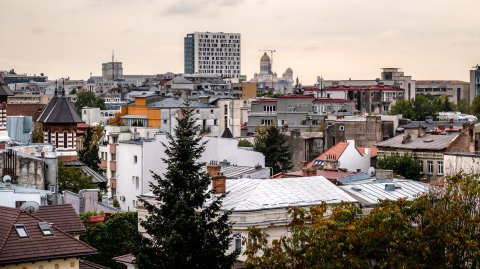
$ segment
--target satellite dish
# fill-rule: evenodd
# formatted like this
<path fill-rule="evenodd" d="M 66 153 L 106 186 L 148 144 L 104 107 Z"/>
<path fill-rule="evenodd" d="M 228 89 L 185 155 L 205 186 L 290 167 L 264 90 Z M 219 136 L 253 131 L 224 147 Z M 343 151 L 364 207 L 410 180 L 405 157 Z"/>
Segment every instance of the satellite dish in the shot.
<path fill-rule="evenodd" d="M 29 201 L 24 203 L 21 205 L 21 210 L 22 210 L 30 214 L 34 214 L 38 212 L 40 206 L 37 202 L 33 201 Z"/>
<path fill-rule="evenodd" d="M 374 167 L 370 167 L 367 172 L 367 173 L 369 177 L 373 177 L 375 174 L 375 168 Z"/>
<path fill-rule="evenodd" d="M 7 175 L 6 174 L 3 178 L 3 181 L 8 188 L 10 186 L 12 181 L 11 176 Z"/>

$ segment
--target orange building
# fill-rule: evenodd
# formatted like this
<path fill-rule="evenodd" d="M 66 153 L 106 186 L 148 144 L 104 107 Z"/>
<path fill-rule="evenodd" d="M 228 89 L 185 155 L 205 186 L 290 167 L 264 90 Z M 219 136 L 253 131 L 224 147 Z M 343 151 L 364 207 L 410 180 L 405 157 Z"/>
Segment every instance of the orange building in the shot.
<path fill-rule="evenodd" d="M 136 96 L 133 104 L 127 104 L 126 106 L 122 106 L 120 113 L 117 113 L 114 118 L 109 120 L 109 124 L 114 125 L 138 126 L 149 127 L 161 127 L 161 112 L 160 108 L 156 107 L 149 107 L 148 104 L 150 100 L 155 98 L 149 98 L 145 96 Z"/>

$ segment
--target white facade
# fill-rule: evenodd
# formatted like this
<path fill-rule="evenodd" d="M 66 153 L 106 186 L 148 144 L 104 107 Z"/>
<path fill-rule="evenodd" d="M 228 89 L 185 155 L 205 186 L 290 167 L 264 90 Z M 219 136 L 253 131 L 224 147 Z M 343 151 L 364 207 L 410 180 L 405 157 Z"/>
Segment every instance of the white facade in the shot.
<path fill-rule="evenodd" d="M 232 133 L 235 138 L 241 136 L 241 131 L 242 123 L 248 121 L 248 117 L 246 113 L 242 113 L 247 110 L 246 106 L 246 102 L 240 99 L 219 99 L 216 104 L 218 106 L 219 112 L 218 122 L 219 134 L 221 136 L 227 126 Z"/>
<path fill-rule="evenodd" d="M 371 156 L 367 147 L 365 150 L 365 155 L 362 155 L 358 150 L 355 145 L 355 140 L 347 140 L 347 146 L 343 152 L 338 158 L 339 164 L 339 168 L 345 168 L 349 171 L 356 171 L 360 169 L 362 173 L 363 172 L 367 172 L 371 165 Z"/>
<path fill-rule="evenodd" d="M 219 136 L 222 134 L 220 130 L 218 125 L 218 121 L 220 113 L 218 107 L 196 107 L 194 111 L 196 119 L 196 123 L 200 128 L 203 133 L 209 136 Z M 173 130 L 175 129 L 178 124 L 176 117 L 178 117 L 180 112 L 180 108 L 162 108 L 160 113 L 161 121 L 161 125 L 160 130 L 164 132 L 173 134 Z"/>
<path fill-rule="evenodd" d="M 51 191 L 39 190 L 32 188 L 21 187 L 14 185 L 7 187 L 4 185 L 0 184 L 0 206 L 15 208 L 26 202 L 34 202 L 40 205 L 47 205 L 47 195 L 51 195 Z"/>
<path fill-rule="evenodd" d="M 193 32 L 194 44 L 194 72 L 198 74 L 215 74 L 224 77 L 231 77 L 238 78 L 241 73 L 241 34 L 237 33 L 227 33 L 219 32 L 215 33 L 205 32 Z"/>
<path fill-rule="evenodd" d="M 122 141 L 118 145 L 116 151 L 116 194 L 120 203 L 121 209 L 135 212 L 138 200 L 137 196 L 150 192 L 149 183 L 154 181 L 150 170 L 161 176 L 166 172 L 167 166 L 161 159 L 166 157 L 164 152 L 165 148 L 162 143 L 169 144 L 165 134 L 155 135 L 155 139 L 149 139 Z M 208 141 L 205 151 L 197 162 L 204 162 L 228 160 L 232 165 L 245 166 L 253 166 L 258 165 L 265 166 L 265 157 L 261 153 L 249 150 L 238 148 L 238 141 L 234 139 L 228 139 L 213 137 L 204 137 L 201 141 Z"/>
<path fill-rule="evenodd" d="M 81 116 L 83 121 L 87 124 L 89 125 L 100 124 L 106 124 L 108 120 L 109 119 L 114 118 L 115 114 L 120 112 L 120 110 L 100 110 L 100 108 L 94 108 L 86 107 L 82 109 L 82 111 Z"/>
<path fill-rule="evenodd" d="M 480 156 L 473 153 L 446 153 L 442 156 L 444 157 L 443 163 L 445 167 L 444 168 L 445 176 L 452 176 L 459 173 L 476 174 L 480 174 Z"/>

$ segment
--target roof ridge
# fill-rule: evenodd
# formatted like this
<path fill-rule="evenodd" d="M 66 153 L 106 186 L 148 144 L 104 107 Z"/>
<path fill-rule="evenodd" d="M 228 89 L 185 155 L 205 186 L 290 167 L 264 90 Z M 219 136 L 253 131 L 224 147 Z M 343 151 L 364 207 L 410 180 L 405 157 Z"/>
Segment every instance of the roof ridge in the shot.
<path fill-rule="evenodd" d="M 7 242 L 10 237 L 10 235 L 13 229 L 14 224 L 17 222 L 21 214 L 21 210 L 16 209 L 7 207 L 0 206 L 0 208 L 2 207 L 8 209 L 6 210 L 16 211 L 17 213 L 17 215 L 14 220 L 15 220 L 15 222 L 11 224 L 9 229 L 7 233 L 6 234 L 5 238 L 2 243 L 1 241 L 0 243 L 0 255 L 2 251 L 4 246 L 5 246 Z"/>

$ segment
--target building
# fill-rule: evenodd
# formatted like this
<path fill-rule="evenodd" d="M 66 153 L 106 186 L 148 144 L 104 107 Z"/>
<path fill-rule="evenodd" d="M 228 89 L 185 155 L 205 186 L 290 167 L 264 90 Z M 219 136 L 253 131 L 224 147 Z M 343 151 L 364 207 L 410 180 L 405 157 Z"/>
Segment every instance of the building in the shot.
<path fill-rule="evenodd" d="M 116 116 L 114 115 L 120 112 L 120 110 L 100 110 L 100 108 L 92 107 L 94 108 L 88 107 L 83 107 L 82 110 L 81 115 L 82 121 L 89 125 L 103 124 L 107 123 L 109 119 L 112 119 Z"/>
<path fill-rule="evenodd" d="M 449 101 L 456 104 L 461 100 L 465 100 L 469 105 L 473 100 L 470 99 L 470 83 L 456 80 L 416 80 L 416 95 L 421 94 L 425 94 L 432 95 L 438 97 L 443 96 L 447 96 Z"/>
<path fill-rule="evenodd" d="M 47 106 L 40 116 L 38 122 L 43 123 L 44 143 L 52 144 L 55 147 L 59 160 L 66 161 L 78 160 L 77 151 L 77 137 L 78 129 L 77 124 L 83 122 L 70 102 L 65 95 L 65 91 L 64 88 L 59 96 L 56 90 L 53 98 L 52 98 Z"/>
<path fill-rule="evenodd" d="M 46 190 L 38 189 L 33 185 L 23 185 L 11 183 L 11 179 L 7 180 L 6 181 L 4 176 L 3 180 L 0 180 L 0 206 L 15 208 L 20 208 L 24 203 L 34 204 L 38 206 L 43 205 L 47 205 L 48 201 L 52 194 L 50 191 Z"/>
<path fill-rule="evenodd" d="M 32 139 L 33 123 L 31 116 L 7 116 L 7 128 L 8 134 L 12 141 L 16 141 L 28 144 L 28 143 L 32 143 Z"/>
<path fill-rule="evenodd" d="M 273 59 L 267 55 L 266 51 L 260 58 L 260 73 L 255 73 L 253 78 L 248 82 L 252 83 L 256 83 L 257 87 L 257 91 L 261 93 L 267 93 L 270 91 L 275 93 L 288 94 L 292 93 L 294 81 L 293 76 L 293 71 L 289 66 L 286 70 L 281 77 L 278 77 L 276 72 L 272 71 L 272 67 Z"/>
<path fill-rule="evenodd" d="M 7 125 L 7 104 L 8 96 L 10 96 L 14 95 L 13 93 L 8 87 L 4 79 L 2 74 L 0 74 L 0 148 L 5 148 L 6 143 L 10 142 L 10 137 L 8 136 Z"/>
<path fill-rule="evenodd" d="M 248 120 L 248 109 L 246 105 L 246 101 L 241 99 L 225 98 L 219 98 L 209 103 L 218 107 L 219 112 L 218 119 L 218 134 L 223 137 L 226 133 L 226 128 L 232 135 L 232 137 L 240 137 L 242 134 L 242 128 Z"/>
<path fill-rule="evenodd" d="M 476 67 L 475 66 L 473 70 L 470 70 L 470 101 L 473 102 L 473 100 L 476 96 L 480 95 L 480 65 L 477 64 Z"/>
<path fill-rule="evenodd" d="M 137 196 L 150 192 L 149 182 L 153 182 L 152 171 L 157 174 L 162 175 L 166 172 L 167 166 L 162 160 L 165 156 L 165 148 L 163 144 L 168 145 L 169 142 L 165 134 L 156 134 L 154 138 L 146 139 L 135 139 L 119 141 L 116 151 L 116 187 L 115 191 L 122 210 L 135 211 L 138 204 L 138 200 Z M 202 141 L 207 142 L 205 150 L 197 161 L 200 163 L 209 163 L 212 161 L 219 163 L 227 160 L 231 166 L 249 166 L 247 167 L 265 166 L 265 157 L 261 153 L 242 148 L 238 148 L 238 141 L 235 139 L 231 139 L 212 137 L 203 137 Z"/>
<path fill-rule="evenodd" d="M 478 153 L 460 152 L 448 152 L 444 154 L 444 168 L 445 176 L 451 176 L 455 175 L 459 173 L 476 174 L 480 174 L 480 156 Z"/>
<path fill-rule="evenodd" d="M 237 33 L 209 32 L 195 32 L 186 35 L 184 39 L 184 70 L 185 74 L 213 74 L 227 78 L 239 78 L 241 73 L 241 34 Z"/>
<path fill-rule="evenodd" d="M 425 178 L 429 180 L 442 180 L 444 176 L 444 154 L 451 152 L 473 153 L 474 148 L 473 125 L 466 123 L 463 130 L 460 134 L 452 134 L 440 135 L 426 134 L 422 128 L 419 128 L 403 135 L 400 135 L 385 141 L 380 142 L 376 144 L 378 150 L 377 157 L 381 158 L 397 154 L 411 154 L 420 162 L 423 168 L 422 172 Z"/>
<path fill-rule="evenodd" d="M 78 269 L 82 268 L 80 258 L 87 255 L 91 255 L 96 253 L 95 249 L 80 241 L 61 229 L 66 223 L 59 223 L 60 216 L 57 216 L 53 219 L 50 218 L 44 219 L 34 214 L 33 215 L 19 209 L 0 206 L 0 216 L 2 216 L 2 221 L 0 221 L 0 237 L 2 244 L 0 244 L 0 266 L 8 268 L 20 268 L 24 269 L 43 268 L 67 268 Z M 57 219 L 56 223 L 49 222 Z"/>
<path fill-rule="evenodd" d="M 17 74 L 13 69 L 9 71 L 0 71 L 0 76 L 1 76 L 5 79 L 5 83 L 8 84 L 24 83 L 35 82 L 47 82 L 48 80 L 48 76 L 44 75 L 45 74 L 41 73 L 37 76 L 36 74 L 32 75 L 22 74 Z"/>

